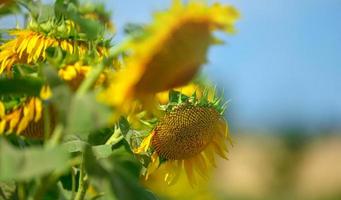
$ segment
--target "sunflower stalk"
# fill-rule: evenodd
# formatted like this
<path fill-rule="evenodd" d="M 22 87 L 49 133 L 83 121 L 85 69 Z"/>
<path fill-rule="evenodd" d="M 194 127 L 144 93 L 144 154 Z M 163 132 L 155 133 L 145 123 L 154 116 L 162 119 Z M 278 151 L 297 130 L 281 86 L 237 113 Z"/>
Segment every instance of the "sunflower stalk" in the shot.
<path fill-rule="evenodd" d="M 80 86 L 78 90 L 77 89 L 76 97 L 80 97 L 84 95 L 94 84 L 104 69 L 105 67 L 106 66 L 102 63 L 101 63 L 91 71 L 89 75 L 83 82 Z"/>
<path fill-rule="evenodd" d="M 78 190 L 74 199 L 75 200 L 84 200 L 86 194 L 86 190 L 87 190 L 89 185 L 87 173 L 86 174 L 85 168 L 84 155 L 83 153 L 83 158 L 79 168 L 80 172 L 79 181 L 79 185 Z"/>
<path fill-rule="evenodd" d="M 121 130 L 119 128 L 115 127 L 115 131 L 114 132 L 111 136 L 105 143 L 107 145 L 114 145 L 121 141 L 124 137 L 122 134 Z"/>

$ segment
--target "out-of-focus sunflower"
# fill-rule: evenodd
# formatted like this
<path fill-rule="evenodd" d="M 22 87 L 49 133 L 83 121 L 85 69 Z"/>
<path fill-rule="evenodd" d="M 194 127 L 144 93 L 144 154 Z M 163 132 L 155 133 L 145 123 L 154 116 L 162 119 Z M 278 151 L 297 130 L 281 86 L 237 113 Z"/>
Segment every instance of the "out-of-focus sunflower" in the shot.
<path fill-rule="evenodd" d="M 130 54 L 126 61 L 126 68 L 119 72 L 114 74 L 112 83 L 104 93 L 102 99 L 112 105 L 119 106 L 131 99 L 138 98 L 142 99 L 158 92 L 185 85 L 192 79 L 199 69 L 201 65 L 205 63 L 207 51 L 210 45 L 214 44 L 214 40 L 213 32 L 217 30 L 233 33 L 233 26 L 238 17 L 238 13 L 232 6 L 225 6 L 218 3 L 208 6 L 204 3 L 194 1 L 190 1 L 187 5 L 183 5 L 180 1 L 173 1 L 172 7 L 167 11 L 156 13 L 154 22 L 150 26 L 146 27 L 146 33 L 143 37 L 133 41 L 126 46 Z"/>
<path fill-rule="evenodd" d="M 88 65 L 83 64 L 81 61 L 78 61 L 78 62 L 71 64 L 65 66 L 60 69 L 59 68 L 58 74 L 60 78 L 64 80 L 69 84 L 72 89 L 76 90 L 84 79 L 92 69 L 92 67 Z M 106 78 L 105 74 L 103 72 L 98 78 L 96 85 L 100 85 L 103 84 Z"/>
<path fill-rule="evenodd" d="M 16 108 L 10 109 L 7 113 L 3 102 L 0 102 L 0 134 L 7 133 L 15 133 L 19 134 L 23 133 L 26 128 L 31 124 L 29 123 L 37 123 L 41 120 L 42 112 L 42 103 L 40 99 L 36 97 L 31 97 L 33 98 L 29 98 L 15 107 Z"/>
<path fill-rule="evenodd" d="M 57 39 L 46 35 L 42 33 L 29 30 L 15 30 L 10 32 L 11 35 L 16 36 L 15 38 L 5 43 L 0 46 L 0 75 L 5 69 L 9 72 L 14 64 L 21 63 L 29 64 L 44 60 L 46 57 L 46 49 L 50 47 L 59 47 L 64 50 L 71 54 L 76 53 L 83 55 L 85 54 L 87 48 L 86 45 L 78 42 L 66 39 Z"/>
<path fill-rule="evenodd" d="M 77 27 L 74 22 L 67 20 L 60 22 L 62 24 L 57 24 L 52 21 L 48 21 L 40 24 L 31 19 L 27 29 L 19 29 L 8 32 L 9 34 L 15 37 L 0 46 L 0 74 L 5 70 L 9 73 L 14 63 L 15 64 L 32 64 L 46 60 L 46 50 L 50 47 L 58 47 L 70 54 L 75 54 L 79 56 L 84 56 L 89 50 L 88 44 L 84 40 L 78 39 L 77 31 Z M 108 50 L 105 46 L 98 45 L 95 49 L 96 54 L 100 59 L 108 55 Z"/>
<path fill-rule="evenodd" d="M 9 134 L 14 133 L 28 137 L 33 138 L 43 138 L 44 134 L 43 109 L 43 101 L 47 100 L 51 98 L 52 94 L 50 87 L 45 85 L 41 88 L 39 97 L 23 97 L 14 101 L 0 101 L 0 134 Z M 55 116 L 51 115 L 50 118 L 50 124 L 53 129 Z M 51 111 L 53 111 L 52 107 L 47 108 Z M 53 112 L 54 115 L 57 113 Z"/>
<path fill-rule="evenodd" d="M 146 178 L 162 164 L 167 169 L 163 179 L 169 184 L 175 182 L 179 176 L 183 167 L 191 185 L 196 184 L 196 173 L 204 178 L 208 178 L 208 165 L 215 166 L 215 153 L 227 159 L 227 141 L 231 142 L 226 121 L 223 119 L 221 109 L 216 103 L 220 100 L 210 103 L 204 103 L 203 98 L 207 98 L 207 96 L 193 102 L 189 101 L 174 107 L 164 115 L 150 134 L 145 138 L 137 149 L 135 149 L 135 153 L 149 153 L 151 156 L 151 161 L 147 168 L 145 176 Z"/>

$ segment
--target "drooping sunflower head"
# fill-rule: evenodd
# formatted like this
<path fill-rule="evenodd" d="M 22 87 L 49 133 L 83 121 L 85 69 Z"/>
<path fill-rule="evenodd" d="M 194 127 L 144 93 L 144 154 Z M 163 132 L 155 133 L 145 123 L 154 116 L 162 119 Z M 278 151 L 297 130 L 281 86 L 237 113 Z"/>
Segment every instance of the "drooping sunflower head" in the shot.
<path fill-rule="evenodd" d="M 151 161 L 148 166 L 146 174 L 146 178 L 162 164 L 166 165 L 168 170 L 164 178 L 167 183 L 173 183 L 179 175 L 180 169 L 184 168 L 189 181 L 192 185 L 196 183 L 196 173 L 207 179 L 209 164 L 215 166 L 215 154 L 225 158 L 228 151 L 227 142 L 232 142 L 228 132 L 227 124 L 222 115 L 222 108 L 218 104 L 219 99 L 212 102 L 202 100 L 189 101 L 172 107 L 165 114 L 157 124 L 149 136 L 144 139 L 139 147 L 135 151 L 135 153 L 149 152 L 151 156 Z"/>
<path fill-rule="evenodd" d="M 127 48 L 128 56 L 125 69 L 118 73 L 110 87 L 105 91 L 104 98 L 110 104 L 118 107 L 128 100 L 134 98 L 142 99 L 147 96 L 159 92 L 182 86 L 188 83 L 196 75 L 200 68 L 206 61 L 206 56 L 209 48 L 215 41 L 213 33 L 215 31 L 233 32 L 233 27 L 235 22 L 238 18 L 238 12 L 232 7 L 219 4 L 208 5 L 197 1 L 191 1 L 186 5 L 174 0 L 172 8 L 166 11 L 155 13 L 154 22 L 145 28 L 145 34 L 137 39 L 128 43 Z"/>

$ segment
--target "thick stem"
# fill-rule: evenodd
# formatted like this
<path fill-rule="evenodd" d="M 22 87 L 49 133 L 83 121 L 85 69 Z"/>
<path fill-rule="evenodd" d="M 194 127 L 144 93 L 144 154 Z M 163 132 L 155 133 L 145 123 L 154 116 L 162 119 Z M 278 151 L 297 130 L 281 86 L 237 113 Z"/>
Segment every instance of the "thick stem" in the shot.
<path fill-rule="evenodd" d="M 80 166 L 80 170 L 79 185 L 78 190 L 76 195 L 75 200 L 84 200 L 85 195 L 88 188 L 88 177 L 85 170 L 84 159 L 84 155 L 83 158 L 82 162 Z"/>
<path fill-rule="evenodd" d="M 101 63 L 91 71 L 89 75 L 83 82 L 78 89 L 76 94 L 77 96 L 81 96 L 85 94 L 94 84 L 104 69 L 105 65 L 102 63 Z"/>

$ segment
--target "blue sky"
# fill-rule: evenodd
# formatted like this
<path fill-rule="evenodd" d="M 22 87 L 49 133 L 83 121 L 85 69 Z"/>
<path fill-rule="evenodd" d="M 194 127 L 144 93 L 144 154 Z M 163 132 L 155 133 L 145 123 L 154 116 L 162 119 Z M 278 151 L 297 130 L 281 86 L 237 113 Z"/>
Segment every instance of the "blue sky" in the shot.
<path fill-rule="evenodd" d="M 341 126 L 341 11 L 341 0 L 229 0 L 219 0 L 233 5 L 241 12 L 241 18 L 237 25 L 238 34 L 231 36 L 219 35 L 226 41 L 228 45 L 214 47 L 210 50 L 209 63 L 205 66 L 204 71 L 219 87 L 224 88 L 227 98 L 231 100 L 230 106 L 228 110 L 228 117 L 232 125 L 237 127 L 270 129 L 289 124 L 296 125 L 303 125 L 310 128 Z M 151 11 L 163 9 L 169 6 L 171 0 L 107 0 L 107 8 L 113 11 L 113 19 L 117 26 L 118 30 L 122 30 L 123 25 L 128 22 L 140 22 L 147 23 L 151 21 Z M 123 35 L 120 31 L 114 40 L 119 41 Z M 0 20 L 0 28 L 6 24 L 7 20 Z"/>

